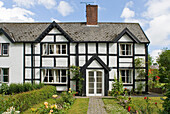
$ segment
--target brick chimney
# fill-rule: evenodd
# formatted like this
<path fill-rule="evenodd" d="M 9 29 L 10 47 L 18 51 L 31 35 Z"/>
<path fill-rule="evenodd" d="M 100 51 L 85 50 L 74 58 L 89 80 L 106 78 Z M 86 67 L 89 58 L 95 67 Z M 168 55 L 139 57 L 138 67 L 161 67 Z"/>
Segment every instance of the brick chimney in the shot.
<path fill-rule="evenodd" d="M 87 23 L 85 24 L 90 25 L 97 25 L 98 19 L 98 5 L 86 5 L 86 13 Z"/>

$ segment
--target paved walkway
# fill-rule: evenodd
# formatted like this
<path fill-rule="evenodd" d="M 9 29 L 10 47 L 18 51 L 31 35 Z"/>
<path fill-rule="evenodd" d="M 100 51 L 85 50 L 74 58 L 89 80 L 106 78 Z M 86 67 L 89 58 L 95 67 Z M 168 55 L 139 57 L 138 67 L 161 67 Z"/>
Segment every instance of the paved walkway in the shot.
<path fill-rule="evenodd" d="M 104 104 L 102 98 L 103 97 L 89 97 L 89 105 L 87 114 L 107 114 L 105 108 L 104 109 Z"/>

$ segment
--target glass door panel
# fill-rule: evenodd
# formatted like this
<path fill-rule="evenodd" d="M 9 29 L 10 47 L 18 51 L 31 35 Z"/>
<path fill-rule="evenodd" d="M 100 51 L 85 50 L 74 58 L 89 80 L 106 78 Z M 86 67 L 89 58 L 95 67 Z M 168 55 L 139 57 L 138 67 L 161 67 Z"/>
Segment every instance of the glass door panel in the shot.
<path fill-rule="evenodd" d="M 89 85 L 88 83 L 89 89 L 89 94 L 94 94 L 94 80 L 95 82 L 94 77 L 94 71 L 89 71 L 88 75 L 89 77 Z"/>
<path fill-rule="evenodd" d="M 97 94 L 102 94 L 102 72 L 100 71 L 96 71 L 96 90 Z"/>

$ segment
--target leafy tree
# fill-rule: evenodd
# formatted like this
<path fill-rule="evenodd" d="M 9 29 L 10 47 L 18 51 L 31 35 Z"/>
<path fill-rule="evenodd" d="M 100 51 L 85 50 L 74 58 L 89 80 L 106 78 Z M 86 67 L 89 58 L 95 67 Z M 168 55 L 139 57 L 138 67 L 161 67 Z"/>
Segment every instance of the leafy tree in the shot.
<path fill-rule="evenodd" d="M 159 65 L 159 70 L 160 82 L 165 83 L 166 83 L 170 82 L 170 49 L 169 51 L 166 47 L 166 49 L 163 49 L 162 53 L 160 54 L 158 59 L 157 60 L 157 61 Z"/>
<path fill-rule="evenodd" d="M 150 67 L 153 63 L 153 59 L 149 53 L 148 56 L 148 69 L 150 69 Z"/>

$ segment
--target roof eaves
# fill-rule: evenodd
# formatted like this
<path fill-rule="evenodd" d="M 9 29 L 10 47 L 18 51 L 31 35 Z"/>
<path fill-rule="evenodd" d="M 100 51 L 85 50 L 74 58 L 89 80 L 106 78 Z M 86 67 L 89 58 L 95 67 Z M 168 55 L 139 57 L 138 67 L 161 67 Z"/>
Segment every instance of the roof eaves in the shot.
<path fill-rule="evenodd" d="M 4 31 L 1 27 L 0 29 L 0 33 L 3 33 L 12 43 L 16 42 Z"/>

